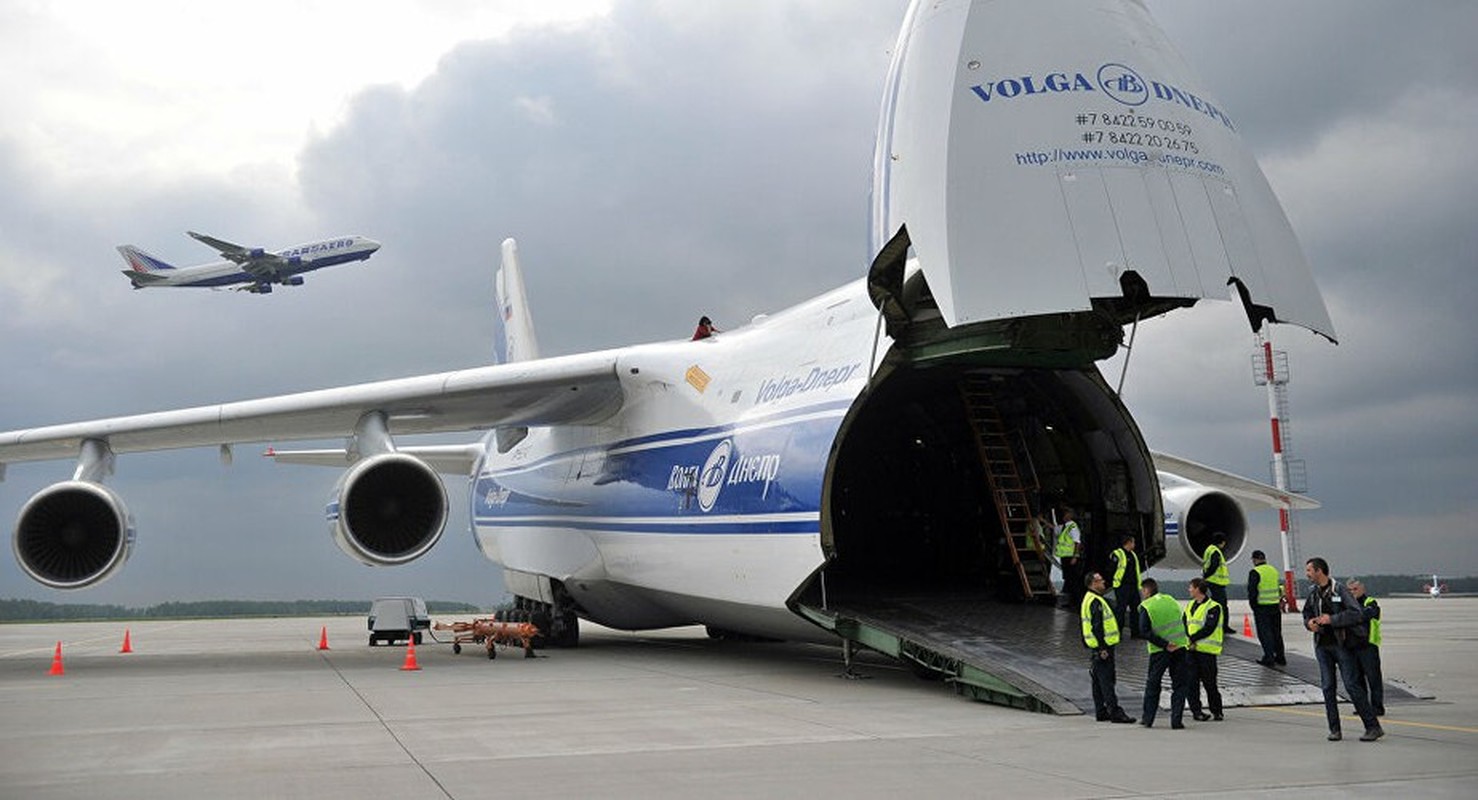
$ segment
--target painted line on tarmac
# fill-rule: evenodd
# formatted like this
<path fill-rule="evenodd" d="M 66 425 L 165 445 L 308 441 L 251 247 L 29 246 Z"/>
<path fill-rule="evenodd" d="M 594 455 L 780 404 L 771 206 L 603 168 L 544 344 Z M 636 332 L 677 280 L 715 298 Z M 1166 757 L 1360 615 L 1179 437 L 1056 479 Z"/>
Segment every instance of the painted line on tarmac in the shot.
<path fill-rule="evenodd" d="M 1395 720 L 1382 717 L 1380 721 L 1382 726 L 1393 725 L 1438 730 L 1478 734 L 1478 728 L 1455 726 L 1409 721 Z M 1279 707 L 1253 707 L 1259 710 L 1324 719 L 1326 715 L 1322 712 L 1304 711 Z M 1359 717 L 1355 715 L 1344 715 L 1341 719 L 1353 721 L 1359 721 Z"/>

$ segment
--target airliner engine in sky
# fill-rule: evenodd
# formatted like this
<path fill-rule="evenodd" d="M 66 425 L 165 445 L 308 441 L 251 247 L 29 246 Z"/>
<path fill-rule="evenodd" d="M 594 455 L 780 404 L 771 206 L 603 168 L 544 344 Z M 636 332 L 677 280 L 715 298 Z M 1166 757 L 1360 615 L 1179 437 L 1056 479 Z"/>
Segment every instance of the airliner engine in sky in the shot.
<path fill-rule="evenodd" d="M 505 241 L 496 286 L 499 364 L 259 399 L 0 433 L 0 463 L 73 458 L 74 476 L 41 490 L 24 505 L 15 529 L 14 552 L 27 575 L 55 589 L 89 586 L 119 570 L 134 543 L 134 523 L 121 497 L 103 483 L 118 456 L 140 451 L 276 440 L 346 439 L 344 449 L 269 452 L 279 460 L 345 469 L 326 506 L 331 535 L 348 555 L 370 565 L 401 565 L 437 544 L 449 510 L 442 472 L 467 482 L 474 542 L 503 572 L 505 585 L 555 643 L 574 643 L 580 618 L 627 630 L 702 623 L 713 631 L 838 641 L 849 602 L 907 603 L 942 615 L 961 597 L 1051 601 L 1045 554 L 1028 539 L 1030 520 L 1064 504 L 1076 509 L 1087 563 L 1102 566 L 1123 535 L 1133 535 L 1146 565 L 1192 567 L 1218 532 L 1234 558 L 1248 536 L 1242 503 L 1313 508 L 1313 501 L 1148 448 L 1137 424 L 1095 363 L 1116 353 L 1130 324 L 1214 298 L 1242 303 L 1252 327 L 1291 322 L 1333 339 L 1332 323 L 1283 210 L 1238 132 L 1237 118 L 1199 81 L 1138 0 L 915 0 L 904 21 L 886 84 L 874 162 L 871 263 L 857 263 L 858 281 L 712 336 L 540 359 L 514 243 Z M 411 435 L 480 430 L 479 442 L 416 447 Z"/>
<path fill-rule="evenodd" d="M 225 261 L 178 268 L 132 245 L 117 247 L 130 268 L 122 271 L 136 289 L 159 287 L 201 287 L 216 288 L 230 286 L 239 291 L 260 294 L 272 293 L 274 284 L 297 286 L 304 284 L 303 273 L 335 265 L 366 260 L 381 247 L 378 242 L 359 236 L 348 236 L 306 243 L 271 252 L 258 248 L 248 248 L 191 231 L 189 236 L 217 250 Z"/>

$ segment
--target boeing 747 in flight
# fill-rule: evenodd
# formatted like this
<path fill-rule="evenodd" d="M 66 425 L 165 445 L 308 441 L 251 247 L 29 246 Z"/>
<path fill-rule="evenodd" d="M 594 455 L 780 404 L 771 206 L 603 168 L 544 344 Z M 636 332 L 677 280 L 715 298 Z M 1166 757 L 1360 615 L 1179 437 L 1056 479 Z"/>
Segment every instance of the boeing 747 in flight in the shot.
<path fill-rule="evenodd" d="M 123 245 L 118 248 L 130 268 L 122 271 L 136 289 L 159 287 L 232 287 L 236 290 L 257 294 L 271 293 L 274 285 L 295 286 L 304 284 L 303 273 L 331 266 L 368 259 L 381 247 L 378 242 L 359 236 L 347 236 L 301 244 L 271 252 L 258 248 L 248 248 L 190 230 L 189 236 L 217 250 L 225 261 L 186 267 L 176 267 L 132 245 Z"/>
<path fill-rule="evenodd" d="M 998 619 L 1030 606 L 1053 625 L 1050 550 L 1033 541 L 1031 523 L 1059 505 L 1074 508 L 1086 564 L 1100 566 L 1128 535 L 1147 567 L 1198 568 L 1204 550 L 1221 537 L 1231 560 L 1249 536 L 1243 506 L 1312 508 L 1317 502 L 1149 449 L 1137 422 L 1096 365 L 1120 350 L 1127 326 L 1210 299 L 1239 301 L 1253 330 L 1273 322 L 1300 325 L 1333 340 L 1334 327 L 1285 213 L 1226 110 L 1136 0 L 915 0 L 906 15 L 886 84 L 875 148 L 870 242 L 852 283 L 704 339 L 660 342 L 541 358 L 513 240 L 505 241 L 495 284 L 498 364 L 206 406 L 0 432 L 0 463 L 70 459 L 74 474 L 37 492 L 19 512 L 12 548 L 26 575 L 57 590 L 93 585 L 121 569 L 136 539 L 132 514 L 107 480 L 118 458 L 142 451 L 253 442 L 340 439 L 344 448 L 269 452 L 279 461 L 332 466 L 343 472 L 325 508 L 329 532 L 346 555 L 372 566 L 406 564 L 436 546 L 449 514 L 445 474 L 467 487 L 472 537 L 525 611 L 554 643 L 575 644 L 580 619 L 627 630 L 703 623 L 711 632 L 864 644 L 1013 704 L 1033 681 L 1009 663 L 978 679 L 959 672 L 977 632 L 951 629 L 965 610 Z M 467 444 L 414 445 L 410 436 L 476 431 Z M 1062 637 L 1047 627 L 1007 634 L 1032 642 Z M 1068 662 L 1076 676 L 1082 651 L 1072 639 Z"/>

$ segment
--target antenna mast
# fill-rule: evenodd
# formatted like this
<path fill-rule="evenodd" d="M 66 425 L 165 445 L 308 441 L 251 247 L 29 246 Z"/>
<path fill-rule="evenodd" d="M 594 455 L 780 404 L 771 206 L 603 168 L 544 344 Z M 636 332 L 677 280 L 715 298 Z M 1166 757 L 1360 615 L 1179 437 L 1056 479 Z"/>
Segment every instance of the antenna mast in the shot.
<path fill-rule="evenodd" d="M 1270 464 L 1273 485 L 1283 492 L 1303 493 L 1307 491 L 1306 467 L 1303 460 L 1288 458 L 1291 447 L 1291 433 L 1288 416 L 1287 384 L 1289 380 L 1288 357 L 1286 351 L 1274 351 L 1268 331 L 1269 325 L 1264 325 L 1256 334 L 1257 350 L 1252 359 L 1255 384 L 1267 387 L 1272 441 L 1272 460 Z M 1292 509 L 1286 505 L 1278 510 L 1284 572 L 1285 609 L 1290 613 L 1298 612 L 1293 564 L 1300 555 L 1297 542 L 1297 524 Z"/>

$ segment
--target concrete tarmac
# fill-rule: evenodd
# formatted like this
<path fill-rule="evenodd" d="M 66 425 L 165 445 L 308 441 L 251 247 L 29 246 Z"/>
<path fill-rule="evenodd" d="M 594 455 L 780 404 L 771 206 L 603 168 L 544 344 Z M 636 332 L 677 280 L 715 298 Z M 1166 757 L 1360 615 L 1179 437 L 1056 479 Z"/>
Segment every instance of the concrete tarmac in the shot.
<path fill-rule="evenodd" d="M 0 625 L 0 798 L 227 798 L 788 797 L 956 797 L 1297 796 L 1325 787 L 1344 797 L 1478 797 L 1478 599 L 1384 599 L 1384 671 L 1436 698 L 1388 705 L 1384 740 L 1357 742 L 1362 727 L 1346 704 L 1343 742 L 1328 743 L 1322 705 L 1229 708 L 1226 719 L 1172 731 L 1163 713 L 1153 729 L 1019 711 L 969 701 L 878 656 L 859 657 L 860 679 L 841 678 L 840 648 L 814 645 L 716 642 L 695 628 L 636 634 L 583 625 L 581 646 L 525 660 L 519 650 L 504 650 L 491 662 L 474 646 L 454 656 L 449 645 L 427 641 L 415 650 L 420 671 L 404 671 L 405 647 L 369 647 L 363 617 L 212 621 Z M 1285 617 L 1285 635 L 1292 652 L 1311 652 L 1296 617 Z M 48 675 L 57 640 L 62 642 L 64 675 Z M 1138 697 L 1125 693 L 1122 702 L 1137 717 Z M 134 653 L 120 654 L 126 628 Z M 315 649 L 326 626 L 330 650 Z"/>

